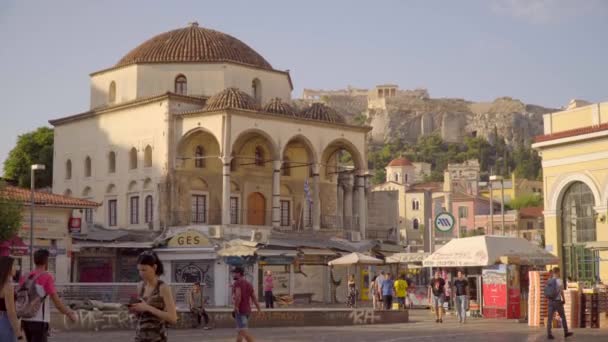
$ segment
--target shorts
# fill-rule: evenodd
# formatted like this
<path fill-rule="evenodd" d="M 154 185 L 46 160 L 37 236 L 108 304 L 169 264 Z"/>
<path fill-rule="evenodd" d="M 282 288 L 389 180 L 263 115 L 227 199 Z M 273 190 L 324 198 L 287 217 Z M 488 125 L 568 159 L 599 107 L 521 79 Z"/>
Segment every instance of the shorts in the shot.
<path fill-rule="evenodd" d="M 405 307 L 406 297 L 397 297 L 397 301 L 400 306 Z"/>
<path fill-rule="evenodd" d="M 249 315 L 245 314 L 236 314 L 235 317 L 237 331 L 246 330 L 248 329 L 248 325 Z"/>
<path fill-rule="evenodd" d="M 442 307 L 445 299 L 444 295 L 437 296 L 433 295 L 433 303 L 435 308 Z"/>

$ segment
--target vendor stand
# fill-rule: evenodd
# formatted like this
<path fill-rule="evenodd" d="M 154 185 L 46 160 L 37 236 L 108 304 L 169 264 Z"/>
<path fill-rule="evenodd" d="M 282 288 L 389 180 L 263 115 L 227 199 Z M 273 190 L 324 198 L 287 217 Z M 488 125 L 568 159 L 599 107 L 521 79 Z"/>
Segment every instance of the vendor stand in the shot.
<path fill-rule="evenodd" d="M 482 276 L 477 285 L 477 298 L 482 299 L 478 303 L 484 317 L 497 318 L 521 318 L 520 300 L 522 289 L 520 279 L 521 266 L 536 266 L 553 265 L 558 263 L 557 257 L 522 238 L 495 236 L 477 236 L 452 240 L 423 261 L 423 266 L 428 267 L 454 268 L 464 270 L 478 267 L 482 267 Z"/>

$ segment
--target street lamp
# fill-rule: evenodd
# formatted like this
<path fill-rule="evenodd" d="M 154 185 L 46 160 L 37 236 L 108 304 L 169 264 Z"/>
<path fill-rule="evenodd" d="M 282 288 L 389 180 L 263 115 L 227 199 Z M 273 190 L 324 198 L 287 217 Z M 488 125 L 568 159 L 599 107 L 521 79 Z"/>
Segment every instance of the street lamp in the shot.
<path fill-rule="evenodd" d="M 35 171 L 41 171 L 45 170 L 45 164 L 32 164 L 31 167 L 31 186 L 30 201 L 31 199 L 30 208 L 30 263 L 29 261 L 30 267 L 30 273 L 33 269 L 33 262 L 34 250 L 33 246 L 34 240 L 34 211 L 35 203 L 34 199 L 35 181 Z"/>
<path fill-rule="evenodd" d="M 502 234 L 504 237 L 505 233 L 505 226 L 504 205 L 504 181 L 502 176 L 498 175 L 493 175 L 489 177 L 490 181 L 490 182 L 495 181 L 500 181 L 501 185 L 501 226 Z M 493 210 L 493 198 L 491 198 L 491 202 L 492 212 Z"/>

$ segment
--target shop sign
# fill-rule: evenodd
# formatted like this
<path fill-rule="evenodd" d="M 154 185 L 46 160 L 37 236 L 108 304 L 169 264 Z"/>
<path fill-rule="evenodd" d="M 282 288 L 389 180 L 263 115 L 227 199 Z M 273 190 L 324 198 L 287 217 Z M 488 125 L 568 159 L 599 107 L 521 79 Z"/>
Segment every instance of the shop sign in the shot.
<path fill-rule="evenodd" d="M 81 218 L 75 217 L 71 217 L 69 221 L 69 229 L 70 233 L 80 233 L 81 231 Z"/>
<path fill-rule="evenodd" d="M 189 230 L 185 232 L 178 234 L 171 238 L 168 243 L 168 247 L 179 247 L 177 248 L 186 247 L 210 247 L 212 246 L 208 238 L 202 234 L 196 231 Z"/>

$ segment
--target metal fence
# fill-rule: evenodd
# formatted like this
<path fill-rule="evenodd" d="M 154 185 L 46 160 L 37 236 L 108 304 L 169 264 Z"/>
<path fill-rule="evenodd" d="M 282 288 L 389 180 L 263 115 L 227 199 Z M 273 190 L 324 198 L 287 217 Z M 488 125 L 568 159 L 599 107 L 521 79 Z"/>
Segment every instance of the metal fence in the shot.
<path fill-rule="evenodd" d="M 68 302 L 90 300 L 94 300 L 101 301 L 105 303 L 113 303 L 128 304 L 131 298 L 139 295 L 137 291 L 137 283 L 64 283 L 56 285 L 57 291 L 60 297 L 64 300 Z M 171 283 L 169 285 L 172 290 L 176 303 L 177 307 L 187 307 L 187 293 L 192 288 L 192 284 L 188 283 Z M 210 289 L 203 289 L 207 304 L 213 305 L 213 291 Z"/>

